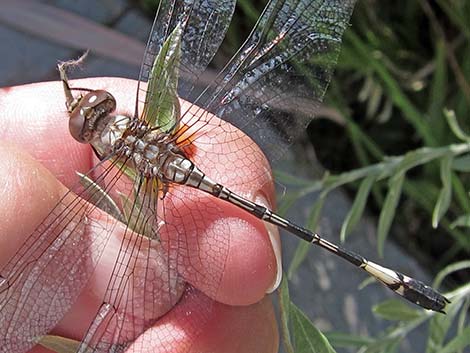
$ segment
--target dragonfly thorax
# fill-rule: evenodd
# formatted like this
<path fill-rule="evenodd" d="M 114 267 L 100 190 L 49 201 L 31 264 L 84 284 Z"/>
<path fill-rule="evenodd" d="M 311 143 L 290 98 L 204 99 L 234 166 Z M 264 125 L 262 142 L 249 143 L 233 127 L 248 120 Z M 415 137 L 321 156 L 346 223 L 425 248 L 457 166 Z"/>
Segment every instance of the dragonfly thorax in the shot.
<path fill-rule="evenodd" d="M 70 115 L 69 128 L 72 135 L 78 142 L 91 144 L 95 152 L 100 159 L 113 158 L 121 158 L 123 163 L 135 170 L 139 174 L 149 178 L 157 178 L 166 183 L 175 183 L 184 184 L 195 170 L 194 164 L 186 158 L 183 152 L 173 141 L 171 135 L 155 127 L 150 126 L 143 120 L 125 115 L 112 114 L 116 105 L 114 97 L 108 92 L 103 90 L 90 91 L 90 92 L 70 103 L 69 108 Z"/>
<path fill-rule="evenodd" d="M 145 121 L 123 115 L 116 115 L 108 118 L 108 123 L 104 126 L 102 130 L 91 143 L 101 159 L 111 153 L 117 156 L 117 158 L 123 158 L 123 162 L 140 174 L 148 178 L 157 178 L 164 182 L 171 183 L 184 183 L 188 178 L 194 168 L 194 164 L 188 159 L 184 155 L 183 151 L 174 143 L 171 135 L 160 130 L 160 129 L 148 126 Z"/>

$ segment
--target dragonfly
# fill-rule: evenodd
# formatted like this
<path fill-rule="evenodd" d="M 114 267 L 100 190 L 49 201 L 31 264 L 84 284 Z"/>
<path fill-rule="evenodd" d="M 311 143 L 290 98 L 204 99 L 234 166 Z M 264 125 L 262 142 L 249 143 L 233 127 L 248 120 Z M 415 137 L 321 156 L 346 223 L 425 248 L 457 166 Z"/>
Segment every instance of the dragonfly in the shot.
<path fill-rule="evenodd" d="M 217 174 L 217 163 L 230 163 L 230 153 L 204 154 L 205 148 L 214 148 L 214 144 L 231 142 L 246 154 L 247 164 L 252 158 L 247 142 L 234 133 L 236 126 L 260 146 L 270 161 L 277 160 L 316 113 L 331 78 L 340 48 L 342 33 L 347 28 L 355 0 L 270 0 L 247 40 L 207 88 L 201 89 L 202 76 L 223 41 L 234 11 L 235 0 L 168 0 L 160 2 L 144 55 L 136 95 L 134 114 L 116 114 L 116 98 L 106 90 L 74 86 L 68 79 L 67 70 L 84 59 L 59 64 L 72 138 L 81 143 L 90 144 L 98 161 L 58 203 L 0 271 L 0 352 L 24 352 L 30 349 L 60 321 L 86 287 L 115 230 L 121 231 L 111 277 L 96 316 L 81 341 L 77 352 L 127 352 L 140 335 L 186 296 L 191 296 L 196 291 L 187 284 L 196 278 L 205 297 L 215 297 L 222 279 L 224 265 L 214 259 L 228 258 L 229 238 L 218 235 L 231 232 L 228 223 L 218 223 L 219 231 L 208 231 L 214 239 L 184 236 L 184 232 L 194 232 L 203 219 L 216 217 L 221 207 L 204 197 L 227 203 L 248 214 L 280 228 L 353 264 L 407 300 L 424 308 L 443 313 L 448 301 L 444 296 L 422 282 L 368 260 L 281 216 L 263 204 L 252 201 L 231 187 L 229 178 Z M 206 314 L 197 317 L 202 326 L 212 310 L 211 300 L 198 299 Z M 189 211 L 185 204 L 189 198 L 200 200 L 200 207 Z M 201 154 L 214 167 L 214 171 L 201 167 Z M 54 274 L 53 280 L 44 280 L 47 272 Z M 171 346 L 172 335 L 161 340 Z M 48 305 L 41 309 L 36 304 Z"/>

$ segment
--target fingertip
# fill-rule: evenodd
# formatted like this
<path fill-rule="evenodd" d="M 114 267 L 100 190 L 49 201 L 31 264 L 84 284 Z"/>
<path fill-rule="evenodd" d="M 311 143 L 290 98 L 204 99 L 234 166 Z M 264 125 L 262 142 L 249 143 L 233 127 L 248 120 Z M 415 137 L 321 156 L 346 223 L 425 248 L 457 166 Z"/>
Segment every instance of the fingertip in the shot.
<path fill-rule="evenodd" d="M 37 226 L 46 216 L 48 211 L 57 203 L 65 188 L 55 179 L 53 175 L 27 153 L 12 145 L 2 142 L 0 146 L 0 192 L 2 199 L 0 206 L 0 212 L 3 218 L 0 224 L 0 268 L 4 266 L 8 260 L 21 245 L 27 236 L 32 233 Z"/>
<path fill-rule="evenodd" d="M 213 352 L 226 353 L 238 352 L 251 353 L 273 353 L 278 351 L 279 337 L 273 306 L 270 299 L 266 298 L 256 304 L 240 307 L 236 307 L 217 303 L 193 288 L 189 288 L 179 304 L 153 326 L 140 336 L 129 348 L 128 352 L 150 352 L 155 353 L 168 351 L 169 346 L 174 353 L 188 353 L 192 352 L 205 353 Z"/>

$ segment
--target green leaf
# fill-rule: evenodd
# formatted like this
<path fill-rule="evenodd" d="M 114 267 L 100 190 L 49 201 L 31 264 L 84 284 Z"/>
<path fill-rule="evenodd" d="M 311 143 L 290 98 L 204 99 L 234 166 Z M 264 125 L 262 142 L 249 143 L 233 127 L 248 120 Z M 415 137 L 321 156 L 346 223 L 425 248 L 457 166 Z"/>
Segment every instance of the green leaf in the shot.
<path fill-rule="evenodd" d="M 453 263 L 449 265 L 448 265 L 440 271 L 439 272 L 436 277 L 433 283 L 433 287 L 439 287 L 444 279 L 446 277 L 450 274 L 454 272 L 460 271 L 466 269 L 470 269 L 470 260 L 463 260 L 465 261 L 461 261 Z"/>
<path fill-rule="evenodd" d="M 468 154 L 463 156 L 455 158 L 454 159 L 452 163 L 452 169 L 456 171 L 463 172 L 470 172 L 470 154 Z"/>
<path fill-rule="evenodd" d="M 456 137 L 463 141 L 468 142 L 470 142 L 470 136 L 465 133 L 461 128 L 458 123 L 457 118 L 454 111 L 450 110 L 444 109 L 444 114 L 447 120 L 449 126 L 452 131 Z"/>
<path fill-rule="evenodd" d="M 292 321 L 292 330 L 294 339 L 295 353 L 333 353 L 335 351 L 327 339 L 313 324 L 303 312 L 292 303 L 291 304 L 290 316 Z"/>
<path fill-rule="evenodd" d="M 418 310 L 413 308 L 405 303 L 401 300 L 394 299 L 390 299 L 383 302 L 379 304 L 374 306 L 372 310 L 377 315 L 387 320 L 396 321 L 410 321 L 418 318 L 423 315 L 422 310 Z"/>
<path fill-rule="evenodd" d="M 146 208 L 142 202 L 138 192 L 139 192 L 138 183 L 136 182 L 134 189 L 133 198 L 130 198 L 123 193 L 119 193 L 121 200 L 125 223 L 131 230 L 150 239 L 155 239 L 155 233 L 153 227 L 152 229 L 153 223 L 148 218 L 149 212 L 154 212 L 151 210 Z M 140 187 L 148 187 L 147 194 L 146 192 L 147 197 L 157 197 L 152 189 L 146 182 Z M 153 200 L 145 203 L 147 204 L 154 204 Z"/>
<path fill-rule="evenodd" d="M 289 266 L 287 274 L 288 278 L 291 279 L 299 267 L 305 259 L 308 253 L 311 248 L 311 244 L 310 243 L 305 241 L 302 241 L 298 243 L 298 244 Z"/>
<path fill-rule="evenodd" d="M 435 148 L 423 147 L 406 153 L 396 168 L 396 173 L 401 172 L 405 173 L 410 169 L 419 165 L 427 163 L 436 158 L 439 158 L 450 151 L 448 147 L 439 148 Z"/>
<path fill-rule="evenodd" d="M 462 301 L 455 301 L 455 300 L 447 306 L 447 315 L 434 315 L 430 322 L 429 328 L 429 332 L 427 346 L 427 353 L 440 353 L 443 346 L 444 341 L 451 326 L 462 304 Z"/>
<path fill-rule="evenodd" d="M 182 28 L 178 24 L 170 35 L 169 35 L 155 59 L 151 70 L 147 90 L 144 109 L 142 115 L 145 120 L 152 126 L 158 127 L 162 132 L 170 132 L 178 127 L 178 122 L 180 118 L 180 105 L 177 93 L 177 89 L 179 73 L 179 67 L 181 52 Z"/>
<path fill-rule="evenodd" d="M 291 303 L 289 295 L 288 281 L 285 275 L 284 275 L 280 286 L 278 290 L 279 300 L 280 322 L 281 334 L 283 338 L 282 342 L 286 351 L 290 353 L 294 353 L 294 347 L 292 346 L 290 330 L 289 331 L 290 319 L 290 311 Z"/>
<path fill-rule="evenodd" d="M 440 353 L 452 353 L 461 350 L 470 345 L 470 327 L 467 327 L 455 337 L 447 344 L 440 350 Z"/>
<path fill-rule="evenodd" d="M 400 172 L 392 177 L 389 182 L 389 189 L 382 209 L 379 217 L 378 230 L 378 251 L 380 256 L 383 256 L 384 246 L 385 241 L 394 217 L 400 196 L 405 175 L 404 172 Z"/>
<path fill-rule="evenodd" d="M 440 175 L 443 186 L 442 187 L 432 215 L 432 224 L 435 229 L 438 225 L 442 217 L 446 212 L 450 205 L 452 194 L 452 184 L 451 180 L 452 176 L 452 170 L 451 170 L 453 155 L 448 155 L 442 159 L 440 165 Z"/>
<path fill-rule="evenodd" d="M 370 175 L 363 180 L 356 195 L 354 202 L 342 226 L 341 231 L 341 242 L 344 242 L 347 236 L 355 227 L 362 216 L 366 203 L 368 197 L 372 186 L 375 180 L 375 175 Z"/>
<path fill-rule="evenodd" d="M 311 185 L 312 181 L 307 179 L 301 178 L 298 177 L 289 173 L 279 170 L 275 169 L 273 172 L 274 176 L 274 179 L 282 185 L 292 185 L 298 187 L 305 187 Z"/>
<path fill-rule="evenodd" d="M 122 222 L 124 221 L 124 216 L 118 206 L 106 191 L 99 185 L 93 180 L 86 175 L 79 172 L 75 172 L 80 178 L 80 182 L 82 186 L 86 189 L 89 196 L 89 202 L 90 202 L 112 216 L 116 219 Z"/>
<path fill-rule="evenodd" d="M 75 340 L 64 337 L 53 335 L 47 335 L 42 337 L 39 344 L 48 349 L 54 351 L 58 353 L 74 353 L 79 350 L 80 342 Z M 91 352 L 91 350 L 87 348 L 86 352 Z"/>
<path fill-rule="evenodd" d="M 307 242 L 299 242 L 291 262 L 289 266 L 288 273 L 288 277 L 291 278 L 294 273 L 305 259 L 311 246 L 311 244 Z M 315 202 L 311 210 L 306 226 L 308 230 L 314 231 L 316 229 L 327 194 L 327 192 L 322 192 L 319 197 Z"/>
<path fill-rule="evenodd" d="M 460 227 L 464 227 L 469 228 L 470 226 L 470 214 L 466 214 L 458 217 L 450 226 L 452 228 Z"/>
<path fill-rule="evenodd" d="M 349 347 L 358 348 L 362 346 L 370 344 L 373 340 L 371 338 L 367 337 L 350 334 L 338 332 L 333 332 L 325 334 L 330 343 L 336 347 L 340 347 L 349 348 Z"/>

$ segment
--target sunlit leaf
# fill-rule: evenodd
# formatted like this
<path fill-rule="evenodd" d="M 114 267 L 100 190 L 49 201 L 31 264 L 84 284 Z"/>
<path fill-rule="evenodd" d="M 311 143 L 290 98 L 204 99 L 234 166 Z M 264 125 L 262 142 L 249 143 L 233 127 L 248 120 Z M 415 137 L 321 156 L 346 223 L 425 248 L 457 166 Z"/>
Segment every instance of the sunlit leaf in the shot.
<path fill-rule="evenodd" d="M 282 342 L 286 351 L 290 353 L 294 353 L 294 348 L 292 345 L 291 336 L 289 327 L 290 323 L 290 313 L 291 303 L 289 295 L 288 281 L 285 275 L 284 275 L 280 286 L 278 290 L 279 298 L 280 322 L 281 333 L 283 338 Z"/>
<path fill-rule="evenodd" d="M 365 345 L 369 344 L 373 341 L 372 338 L 339 332 L 332 332 L 325 334 L 327 338 L 332 345 L 336 347 L 353 348 L 358 348 Z"/>
<path fill-rule="evenodd" d="M 380 256 L 383 256 L 384 244 L 393 220 L 401 193 L 403 183 L 405 176 L 404 172 L 400 172 L 392 177 L 391 178 L 389 184 L 389 189 L 382 209 L 379 217 L 378 230 L 378 251 Z"/>
<path fill-rule="evenodd" d="M 121 211 L 117 205 L 114 201 L 104 189 L 94 181 L 86 175 L 79 172 L 76 172 L 80 178 L 80 182 L 87 191 L 90 196 L 89 201 L 112 216 L 118 220 L 123 221 L 124 217 Z"/>
<path fill-rule="evenodd" d="M 470 269 L 470 260 L 464 260 L 466 261 L 461 261 L 448 265 L 439 272 L 436 277 L 433 283 L 433 287 L 439 287 L 444 279 L 446 277 L 450 274 L 454 272 L 460 271 L 466 269 Z"/>
<path fill-rule="evenodd" d="M 450 226 L 451 228 L 462 227 L 470 227 L 470 214 L 466 214 L 458 217 Z"/>
<path fill-rule="evenodd" d="M 452 163 L 452 169 L 456 171 L 463 172 L 470 172 L 470 154 L 468 154 L 463 156 L 455 158 L 454 159 Z"/>
<path fill-rule="evenodd" d="M 77 352 L 81 342 L 68 338 L 54 335 L 47 335 L 42 337 L 38 344 L 48 349 L 58 353 L 73 353 Z M 88 348 L 84 353 L 92 352 Z"/>
<path fill-rule="evenodd" d="M 390 299 L 383 302 L 373 307 L 373 312 L 377 315 L 387 320 L 396 321 L 410 321 L 422 316 L 422 310 L 415 309 L 401 300 L 394 299 Z"/>
<path fill-rule="evenodd" d="M 449 126 L 452 131 L 456 137 L 463 141 L 470 142 L 470 136 L 465 133 L 461 128 L 458 123 L 457 118 L 454 111 L 450 110 L 444 109 L 444 114 L 447 120 Z"/>
<path fill-rule="evenodd" d="M 343 243 L 347 236 L 355 227 L 362 216 L 366 203 L 368 197 L 372 186 L 375 180 L 375 176 L 371 175 L 363 180 L 356 195 L 355 199 L 347 216 L 342 226 L 341 231 L 341 240 Z"/>
<path fill-rule="evenodd" d="M 291 309 L 290 314 L 292 325 L 293 339 L 296 353 L 333 353 L 335 351 L 327 339 L 313 324 L 303 312 L 292 303 L 291 304 Z"/>
<path fill-rule="evenodd" d="M 427 163 L 430 161 L 443 156 L 443 154 L 447 153 L 448 149 L 447 147 L 441 148 L 433 148 L 423 147 L 410 152 L 406 153 L 398 166 L 396 172 L 406 172 L 410 169 L 419 165 Z"/>
<path fill-rule="evenodd" d="M 178 127 L 177 124 L 180 117 L 180 105 L 177 93 L 177 89 L 179 72 L 179 66 L 181 54 L 182 29 L 178 24 L 170 35 L 169 35 L 155 59 L 151 71 L 145 100 L 145 104 L 142 116 L 151 126 L 159 127 L 163 132 L 170 132 Z"/>
<path fill-rule="evenodd" d="M 133 195 L 133 199 L 121 193 L 119 193 L 121 200 L 123 212 L 125 220 L 125 224 L 132 230 L 137 233 L 145 236 L 150 239 L 155 239 L 155 232 L 152 227 L 153 223 L 148 221 L 147 216 L 148 212 L 153 212 L 152 210 L 148 210 L 143 204 L 139 194 L 139 190 L 135 189 Z M 158 195 L 154 195 L 154 191 L 149 189 L 145 194 L 149 197 L 158 197 Z M 145 182 L 142 187 L 149 187 Z M 150 204 L 154 204 L 154 202 L 150 202 Z"/>
<path fill-rule="evenodd" d="M 439 222 L 448 209 L 450 205 L 452 194 L 452 187 L 451 183 L 452 173 L 451 167 L 452 163 L 452 156 L 448 155 L 441 160 L 440 169 L 440 174 L 442 185 L 442 187 L 432 215 L 432 224 L 434 228 L 437 228 Z"/>

